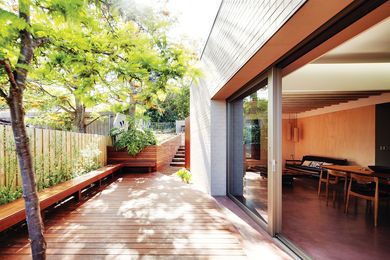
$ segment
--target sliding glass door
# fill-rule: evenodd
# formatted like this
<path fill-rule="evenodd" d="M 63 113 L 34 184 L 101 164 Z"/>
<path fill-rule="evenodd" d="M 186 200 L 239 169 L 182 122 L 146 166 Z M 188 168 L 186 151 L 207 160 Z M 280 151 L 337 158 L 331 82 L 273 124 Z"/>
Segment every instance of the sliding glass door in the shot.
<path fill-rule="evenodd" d="M 251 89 L 230 102 L 231 122 L 231 165 L 229 192 L 234 198 L 242 204 L 254 214 L 265 222 L 268 221 L 268 141 L 268 87 L 267 80 L 264 80 Z"/>
<path fill-rule="evenodd" d="M 228 122 L 228 156 L 229 160 L 228 167 L 228 194 L 235 201 L 259 222 L 264 225 L 269 227 L 269 231 L 276 229 L 269 226 L 269 224 L 275 225 L 274 218 L 281 218 L 276 215 L 281 213 L 274 210 L 276 203 L 271 203 L 276 201 L 274 192 L 279 192 L 276 197 L 281 195 L 281 190 L 272 188 L 280 182 L 282 178 L 275 178 L 278 169 L 275 157 L 274 148 L 281 143 L 274 143 L 275 133 L 275 129 L 274 124 L 278 121 L 275 120 L 277 107 L 277 94 L 275 96 L 274 69 L 245 89 L 237 93 L 228 100 L 228 113 L 229 117 Z"/>

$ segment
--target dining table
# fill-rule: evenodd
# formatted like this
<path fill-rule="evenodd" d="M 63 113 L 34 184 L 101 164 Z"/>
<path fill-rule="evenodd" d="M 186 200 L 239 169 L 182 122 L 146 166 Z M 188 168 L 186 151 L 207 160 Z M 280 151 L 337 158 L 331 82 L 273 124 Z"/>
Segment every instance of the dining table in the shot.
<path fill-rule="evenodd" d="M 349 178 L 349 174 L 353 173 L 361 175 L 369 176 L 378 177 L 380 183 L 386 184 L 390 185 L 390 172 L 375 172 L 369 168 L 364 167 L 356 165 L 337 165 L 333 164 L 335 165 L 322 165 L 321 168 L 321 172 L 323 168 L 324 169 L 332 170 L 340 172 L 345 172 Z"/>
<path fill-rule="evenodd" d="M 341 172 L 344 172 L 348 174 L 352 173 L 361 175 L 377 177 L 382 180 L 381 181 L 381 182 L 385 181 L 386 183 L 390 184 L 390 172 L 381 173 L 375 172 L 368 168 L 354 165 L 322 165 L 321 168 L 326 169 L 333 170 Z"/>

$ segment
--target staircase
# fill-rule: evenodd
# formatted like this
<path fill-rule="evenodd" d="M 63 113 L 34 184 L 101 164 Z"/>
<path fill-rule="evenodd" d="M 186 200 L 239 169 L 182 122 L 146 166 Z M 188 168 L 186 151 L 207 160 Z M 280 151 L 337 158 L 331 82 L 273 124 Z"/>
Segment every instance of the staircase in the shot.
<path fill-rule="evenodd" d="M 185 146 L 180 146 L 173 159 L 172 158 L 172 163 L 171 161 L 170 166 L 177 167 L 185 167 Z"/>

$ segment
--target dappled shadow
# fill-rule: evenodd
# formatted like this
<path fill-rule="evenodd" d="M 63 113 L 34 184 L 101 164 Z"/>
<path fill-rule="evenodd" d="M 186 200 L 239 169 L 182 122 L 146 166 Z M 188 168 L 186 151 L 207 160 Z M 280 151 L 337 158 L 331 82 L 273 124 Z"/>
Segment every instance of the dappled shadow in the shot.
<path fill-rule="evenodd" d="M 93 258 L 100 258 L 108 256 L 129 256 L 139 258 L 146 256 L 162 256 L 198 258 L 196 257 L 210 258 L 219 257 L 237 259 L 245 257 L 239 235 L 236 230 L 225 217 L 212 197 L 178 181 L 174 177 L 156 173 L 149 174 L 124 174 L 104 189 L 97 191 L 87 200 L 77 204 L 71 203 L 55 209 L 45 221 L 46 229 L 45 236 L 48 243 L 48 258 L 58 255 L 78 259 L 82 256 L 89 256 Z M 28 255 L 30 251 L 25 234 L 1 245 L 0 254 Z"/>

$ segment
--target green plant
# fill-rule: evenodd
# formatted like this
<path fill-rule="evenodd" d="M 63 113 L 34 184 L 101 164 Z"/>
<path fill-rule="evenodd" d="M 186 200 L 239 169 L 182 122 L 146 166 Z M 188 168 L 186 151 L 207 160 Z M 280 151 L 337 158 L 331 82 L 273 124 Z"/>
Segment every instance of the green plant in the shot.
<path fill-rule="evenodd" d="M 90 143 L 86 148 L 81 150 L 77 161 L 73 170 L 73 174 L 72 178 L 76 177 L 97 169 L 101 167 L 101 166 L 98 162 L 99 154 L 100 156 L 101 152 L 98 147 L 96 143 Z"/>
<path fill-rule="evenodd" d="M 15 188 L 17 189 L 7 186 L 3 187 L 0 187 L 0 205 L 8 203 L 21 197 L 22 195 L 22 191 L 21 187 Z"/>
<path fill-rule="evenodd" d="M 157 142 L 155 136 L 152 131 L 148 130 L 141 130 L 136 127 L 134 122 L 130 120 L 129 124 L 128 129 L 120 128 L 113 128 L 110 133 L 113 138 L 114 148 L 121 149 L 126 148 L 129 155 L 134 156 L 143 150 L 146 146 L 151 145 L 155 145 Z"/>
<path fill-rule="evenodd" d="M 192 179 L 192 175 L 191 172 L 190 172 L 184 168 L 181 169 L 176 173 L 178 177 L 179 177 L 183 180 L 182 181 L 188 184 L 190 183 Z"/>

